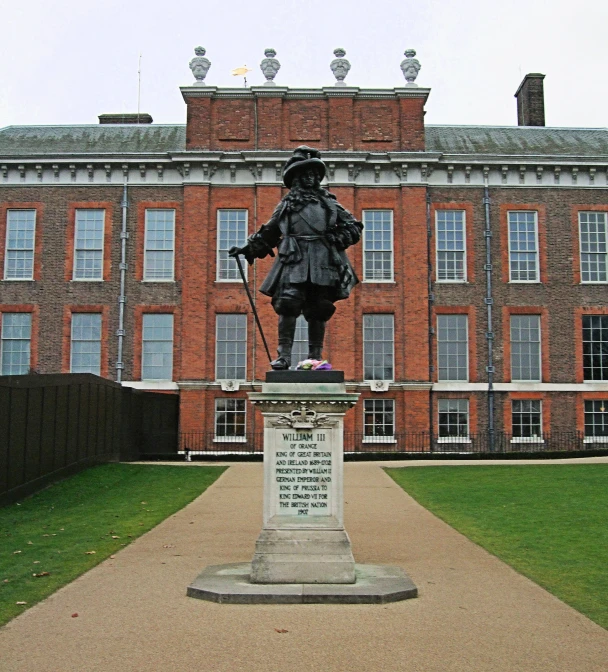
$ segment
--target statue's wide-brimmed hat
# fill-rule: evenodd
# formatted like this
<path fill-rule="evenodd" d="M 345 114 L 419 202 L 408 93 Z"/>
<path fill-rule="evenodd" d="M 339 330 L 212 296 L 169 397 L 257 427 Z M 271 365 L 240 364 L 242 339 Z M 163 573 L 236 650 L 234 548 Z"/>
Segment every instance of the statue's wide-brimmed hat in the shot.
<path fill-rule="evenodd" d="M 320 152 L 307 146 L 300 146 L 294 150 L 293 156 L 287 161 L 283 170 L 283 181 L 286 187 L 291 188 L 294 177 L 301 170 L 312 166 L 318 172 L 320 180 L 324 178 L 326 171 L 326 166 L 320 158 Z"/>

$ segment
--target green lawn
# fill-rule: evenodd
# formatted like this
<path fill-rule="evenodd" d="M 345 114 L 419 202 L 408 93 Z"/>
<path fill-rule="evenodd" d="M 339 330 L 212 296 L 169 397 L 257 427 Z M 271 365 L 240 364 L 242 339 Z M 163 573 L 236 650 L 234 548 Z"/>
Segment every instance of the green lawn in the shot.
<path fill-rule="evenodd" d="M 602 626 L 608 629 L 608 464 L 592 465 L 490 466 L 420 467 L 386 469 L 387 473 L 419 503 L 475 542 Z"/>
<path fill-rule="evenodd" d="M 193 467 L 146 465 L 110 464 L 89 469 L 58 483 L 30 497 L 0 509 L 0 626 L 130 543 L 193 500 L 218 478 L 226 468 L 220 467 Z"/>

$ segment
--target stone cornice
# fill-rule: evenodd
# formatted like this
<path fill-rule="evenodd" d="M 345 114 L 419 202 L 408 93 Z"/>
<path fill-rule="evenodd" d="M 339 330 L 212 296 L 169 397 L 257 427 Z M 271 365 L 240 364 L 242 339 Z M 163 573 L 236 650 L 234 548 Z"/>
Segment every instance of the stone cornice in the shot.
<path fill-rule="evenodd" d="M 384 390 L 376 389 L 372 389 L 372 391 L 378 394 L 386 394 L 397 390 L 402 391 L 413 390 L 415 391 L 432 390 L 433 384 L 429 382 L 409 382 L 388 382 L 388 388 Z M 360 381 L 356 382 L 347 382 L 345 383 L 347 390 L 370 390 L 370 381 Z"/>
<path fill-rule="evenodd" d="M 545 157 L 527 158 L 472 156 L 470 161 L 433 152 L 373 152 L 325 151 L 323 155 L 327 168 L 326 185 L 333 186 L 397 187 L 402 186 L 480 186 L 487 180 L 489 185 L 510 188 L 529 187 L 552 188 L 605 188 L 608 184 L 608 162 L 574 161 L 570 157 L 554 162 Z M 38 157 L 0 158 L 0 186 L 38 185 L 61 186 L 96 184 L 122 184 L 126 179 L 130 185 L 153 186 L 160 184 L 176 186 L 200 184 L 229 187 L 282 184 L 282 167 L 292 152 L 285 150 L 257 151 L 247 150 L 231 152 L 182 152 L 169 155 L 142 155 L 138 157 Z"/>
<path fill-rule="evenodd" d="M 479 154 L 452 154 L 445 153 L 438 154 L 443 162 L 463 164 L 471 163 L 502 164 L 509 164 L 518 165 L 522 163 L 531 164 L 541 164 L 552 165 L 556 164 L 563 165 L 578 165 L 582 164 L 603 165 L 608 164 L 608 155 L 599 155 L 595 157 L 579 157 L 568 155 L 535 155 L 531 154 L 521 155 Z"/>
<path fill-rule="evenodd" d="M 309 99 L 313 98 L 322 99 L 337 97 L 344 98 L 367 99 L 423 98 L 426 102 L 430 93 L 430 88 L 414 87 L 398 87 L 386 89 L 372 89 L 349 86 L 340 87 L 334 86 L 327 86 L 319 88 L 294 88 L 279 86 L 257 86 L 238 88 L 221 88 L 209 85 L 202 86 L 184 86 L 179 88 L 185 101 L 192 98 L 247 98 L 254 99 L 258 97 L 283 97 L 287 99 Z"/>
<path fill-rule="evenodd" d="M 593 383 L 493 383 L 493 389 L 497 392 L 562 392 L 566 393 L 583 392 L 608 392 L 608 382 L 595 382 Z M 433 383 L 433 392 L 464 392 L 487 391 L 488 387 L 488 383 L 479 382 L 481 383 Z"/>
<path fill-rule="evenodd" d="M 186 86 L 180 87 L 180 91 L 185 101 L 187 102 L 188 98 L 209 98 L 214 96 L 218 92 L 218 87 L 206 85 L 202 86 Z"/>
<path fill-rule="evenodd" d="M 181 380 L 176 383 L 179 390 L 212 390 L 217 392 L 222 391 L 222 381 L 194 380 Z M 239 391 L 251 391 L 260 389 L 262 382 L 242 381 L 238 381 L 238 385 L 234 390 L 230 390 L 228 393 Z"/>
<path fill-rule="evenodd" d="M 279 86 L 278 84 L 274 86 L 259 86 L 251 87 L 251 90 L 254 95 L 258 97 L 284 97 L 288 91 L 288 87 Z"/>
<path fill-rule="evenodd" d="M 321 88 L 326 97 L 359 97 L 361 90 L 359 87 L 343 86 L 337 86 L 329 86 Z"/>

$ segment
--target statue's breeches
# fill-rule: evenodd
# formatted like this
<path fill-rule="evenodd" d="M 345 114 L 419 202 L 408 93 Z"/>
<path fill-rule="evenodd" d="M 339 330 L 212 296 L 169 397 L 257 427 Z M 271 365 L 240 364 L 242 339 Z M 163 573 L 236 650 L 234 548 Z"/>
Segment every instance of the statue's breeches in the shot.
<path fill-rule="evenodd" d="M 319 320 L 324 322 L 330 319 L 335 311 L 335 307 L 329 296 L 331 287 L 316 285 L 310 282 L 303 283 L 280 283 L 272 299 L 273 308 L 278 315 L 297 316 L 303 314 L 306 320 Z"/>

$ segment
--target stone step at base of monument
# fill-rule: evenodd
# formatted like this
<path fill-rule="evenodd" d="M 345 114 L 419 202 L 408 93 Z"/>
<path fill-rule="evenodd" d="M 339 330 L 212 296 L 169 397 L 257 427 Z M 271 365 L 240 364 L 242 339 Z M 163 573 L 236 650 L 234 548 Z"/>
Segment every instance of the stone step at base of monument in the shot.
<path fill-rule="evenodd" d="M 250 579 L 252 583 L 273 583 L 292 584 L 296 583 L 317 584 L 351 584 L 355 582 L 355 563 L 351 548 L 350 540 L 345 530 L 289 530 L 263 529 L 256 543 L 256 549 L 252 562 Z"/>
<path fill-rule="evenodd" d="M 342 556 L 336 555 L 329 557 L 322 555 L 308 555 L 304 557 L 300 554 L 290 555 L 286 554 L 269 556 L 265 555 L 259 557 L 256 553 L 251 564 L 251 582 L 265 584 L 291 584 L 295 583 L 318 584 L 352 584 L 356 581 L 355 572 L 355 564 L 352 556 Z"/>
<path fill-rule="evenodd" d="M 263 554 L 276 555 L 284 554 L 321 555 L 348 555 L 353 562 L 350 539 L 345 531 L 325 531 L 313 533 L 297 530 L 263 530 L 256 542 L 255 553 L 259 555 Z"/>
<path fill-rule="evenodd" d="M 309 584 L 303 583 L 281 584 L 250 583 L 251 563 L 232 564 L 209 566 L 201 573 L 187 589 L 187 596 L 220 603 L 237 604 L 302 604 L 309 603 L 348 604 L 383 604 L 417 597 L 418 593 L 416 586 L 401 567 L 355 564 L 356 581 L 352 584 Z"/>

